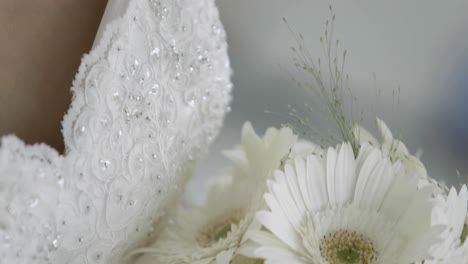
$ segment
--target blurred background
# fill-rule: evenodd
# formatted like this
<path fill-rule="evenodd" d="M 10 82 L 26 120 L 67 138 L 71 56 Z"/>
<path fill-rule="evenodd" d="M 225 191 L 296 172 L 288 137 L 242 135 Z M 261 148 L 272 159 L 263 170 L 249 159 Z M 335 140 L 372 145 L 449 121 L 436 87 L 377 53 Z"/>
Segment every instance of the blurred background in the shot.
<path fill-rule="evenodd" d="M 340 40 L 340 47 L 348 51 L 345 70 L 349 75 L 349 85 L 359 100 L 353 104 L 364 112 L 362 125 L 377 135 L 374 121 L 376 116 L 382 118 L 398 138 L 403 140 L 412 153 L 420 152 L 430 175 L 452 185 L 458 185 L 466 180 L 468 173 L 468 15 L 468 0 L 439 1 L 435 0 L 414 0 L 377 1 L 369 0 L 342 1 L 302 0 L 218 0 L 221 17 L 227 32 L 234 84 L 232 110 L 225 120 L 225 125 L 209 154 L 199 166 L 197 175 L 190 182 L 187 190 L 188 196 L 198 201 L 202 201 L 207 179 L 220 175 L 229 162 L 220 152 L 239 143 L 242 124 L 247 120 L 251 121 L 258 134 L 263 134 L 266 128 L 287 122 L 288 104 L 299 106 L 313 100 L 312 95 L 304 92 L 291 81 L 291 74 L 297 72 L 292 63 L 291 47 L 296 45 L 294 38 L 282 18 L 286 18 L 290 27 L 296 32 L 304 35 L 307 46 L 313 56 L 319 57 L 324 54 L 319 39 L 325 28 L 325 21 L 330 18 L 329 5 L 331 4 L 336 15 L 334 38 Z M 329 124 L 322 122 L 322 112 L 309 113 L 310 120 L 325 129 Z M 457 169 L 462 175 L 457 177 Z M 265 113 L 266 109 L 274 113 Z"/>

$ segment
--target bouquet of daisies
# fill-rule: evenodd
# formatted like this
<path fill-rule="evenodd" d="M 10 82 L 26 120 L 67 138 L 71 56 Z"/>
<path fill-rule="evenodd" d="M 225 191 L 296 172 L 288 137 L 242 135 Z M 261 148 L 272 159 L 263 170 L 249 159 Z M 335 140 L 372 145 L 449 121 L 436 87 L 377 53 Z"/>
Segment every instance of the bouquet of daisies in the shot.
<path fill-rule="evenodd" d="M 324 79 L 319 61 L 316 65 L 304 47 L 302 37 L 298 36 L 298 47 L 294 49 L 296 66 L 310 75 L 309 87 L 331 115 L 342 139 L 337 142 L 326 144 L 322 141 L 300 140 L 291 125 L 278 128 L 269 128 L 263 136 L 257 135 L 249 122 L 242 129 L 241 143 L 224 154 L 233 162 L 223 176 L 211 181 L 208 197 L 204 205 L 197 208 L 180 207 L 173 211 L 167 226 L 152 247 L 140 249 L 135 253 L 143 253 L 142 263 L 183 264 L 247 264 L 276 263 L 347 264 L 353 263 L 372 264 L 376 263 L 389 264 L 431 263 L 468 264 L 467 219 L 468 193 L 467 186 L 449 188 L 429 176 L 422 162 L 408 151 L 404 143 L 394 138 L 390 130 L 383 121 L 377 119 L 377 126 L 382 137 L 380 141 L 347 116 L 343 103 L 344 77 L 342 64 L 346 56 L 346 51 L 339 57 L 331 54 L 333 42 L 329 33 L 334 21 L 333 16 L 321 40 L 326 50 L 328 75 Z M 292 109 L 293 123 L 302 125 L 302 134 L 313 134 L 314 128 L 309 121 L 298 117 L 296 110 Z"/>

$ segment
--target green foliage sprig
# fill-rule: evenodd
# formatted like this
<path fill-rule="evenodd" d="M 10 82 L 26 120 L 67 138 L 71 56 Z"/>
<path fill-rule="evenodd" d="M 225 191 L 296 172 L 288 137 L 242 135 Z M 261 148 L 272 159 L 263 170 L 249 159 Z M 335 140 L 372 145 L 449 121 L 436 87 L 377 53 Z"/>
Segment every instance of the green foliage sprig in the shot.
<path fill-rule="evenodd" d="M 309 112 L 315 112 L 317 103 L 321 104 L 320 110 L 326 113 L 334 123 L 342 140 L 350 143 L 356 156 L 359 149 L 359 143 L 353 133 L 353 129 L 355 125 L 352 115 L 352 113 L 346 112 L 345 99 L 346 95 L 350 96 L 355 100 L 348 85 L 349 76 L 344 73 L 347 50 L 341 52 L 339 48 L 339 41 L 334 39 L 334 25 L 336 17 L 331 6 L 329 7 L 331 18 L 326 21 L 324 34 L 320 38 L 320 42 L 325 55 L 324 59 L 325 63 L 319 58 L 315 60 L 307 46 L 302 34 L 296 34 L 289 25 L 286 19 L 282 18 L 294 36 L 297 46 L 291 48 L 293 55 L 293 63 L 296 68 L 310 77 L 306 81 L 301 81 L 294 77 L 293 80 L 299 87 L 311 92 L 314 97 L 312 103 L 306 103 L 305 106 Z M 328 143 L 332 143 L 338 140 L 332 131 L 325 137 L 318 131 L 313 126 L 310 118 L 302 116 L 297 109 L 289 105 L 290 112 L 289 117 L 294 124 L 292 126 L 295 130 L 308 137 L 314 140 L 318 139 L 321 145 Z"/>

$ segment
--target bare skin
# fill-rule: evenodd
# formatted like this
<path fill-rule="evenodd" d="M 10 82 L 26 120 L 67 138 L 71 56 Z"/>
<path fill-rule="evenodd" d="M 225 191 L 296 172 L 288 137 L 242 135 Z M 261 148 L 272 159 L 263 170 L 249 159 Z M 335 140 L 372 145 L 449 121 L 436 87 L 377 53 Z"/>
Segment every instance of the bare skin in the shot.
<path fill-rule="evenodd" d="M 61 121 L 70 103 L 71 96 L 70 87 L 79 65 L 82 55 L 90 50 L 108 0 L 30 0 L 26 1 L 10 0 L 0 0 L 0 135 L 14 134 L 29 143 L 45 142 L 59 151 L 63 151 L 63 138 L 61 134 Z"/>

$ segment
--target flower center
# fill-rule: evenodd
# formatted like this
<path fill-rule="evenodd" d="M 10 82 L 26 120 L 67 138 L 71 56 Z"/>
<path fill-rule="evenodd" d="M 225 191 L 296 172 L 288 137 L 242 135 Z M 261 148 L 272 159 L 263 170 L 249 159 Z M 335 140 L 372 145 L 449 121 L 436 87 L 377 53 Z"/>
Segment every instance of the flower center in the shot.
<path fill-rule="evenodd" d="M 220 240 L 225 239 L 232 230 L 232 226 L 238 224 L 243 218 L 245 214 L 243 209 L 236 209 L 230 211 L 215 218 L 214 217 L 214 221 L 205 226 L 201 231 L 197 239 L 198 243 L 203 247 L 207 247 Z"/>
<path fill-rule="evenodd" d="M 334 232 L 329 233 L 323 237 L 320 243 L 320 251 L 323 258 L 330 264 L 376 264 L 378 255 L 373 245 L 372 241 L 367 237 L 354 231 L 343 230 L 339 230 Z"/>
<path fill-rule="evenodd" d="M 232 224 L 234 223 L 229 223 L 225 226 L 220 228 L 220 230 L 216 231 L 218 232 L 214 234 L 213 239 L 214 241 L 218 241 L 218 240 L 226 238 L 228 234 L 231 230 Z"/>
<path fill-rule="evenodd" d="M 259 259 L 252 259 L 241 255 L 237 255 L 231 260 L 233 261 L 229 263 L 232 264 L 263 264 L 264 262 L 263 260 Z"/>

